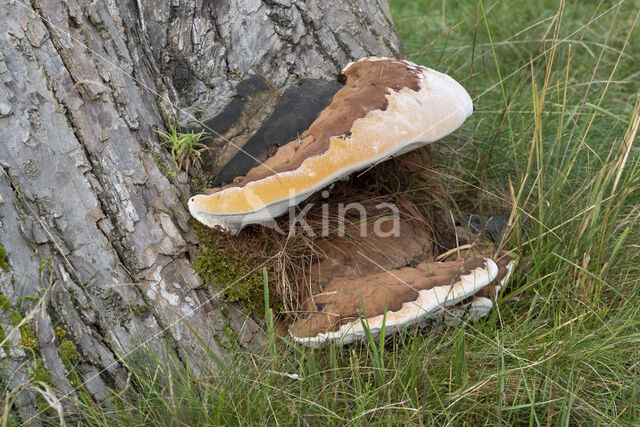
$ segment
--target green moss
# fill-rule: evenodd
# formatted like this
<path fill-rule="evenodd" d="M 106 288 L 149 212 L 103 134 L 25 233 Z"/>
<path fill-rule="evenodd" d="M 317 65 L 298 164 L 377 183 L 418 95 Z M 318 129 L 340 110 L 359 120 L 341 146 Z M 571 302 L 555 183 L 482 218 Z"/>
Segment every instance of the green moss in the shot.
<path fill-rule="evenodd" d="M 9 299 L 4 294 L 0 292 L 0 310 L 5 312 L 10 310 L 11 308 L 11 304 Z"/>
<path fill-rule="evenodd" d="M 56 327 L 55 336 L 60 342 L 59 349 L 62 361 L 68 371 L 67 377 L 73 386 L 77 388 L 78 393 L 85 396 L 90 399 L 90 395 L 85 387 L 81 378 L 74 366 L 79 362 L 79 354 L 76 346 L 74 342 L 66 337 L 68 332 L 60 327 Z"/>
<path fill-rule="evenodd" d="M 18 341 L 21 346 L 26 350 L 29 350 L 35 353 L 39 351 L 38 341 L 33 331 L 28 324 L 20 325 L 20 337 Z M 23 319 L 22 315 L 16 310 L 11 310 L 9 314 L 9 324 L 15 327 L 17 327 Z M 5 336 L 6 336 L 4 331 L 0 326 L 0 341 L 4 340 Z M 7 298 L 6 304 L 9 304 L 8 307 L 10 310 L 10 305 Z M 6 346 L 9 343 L 5 343 L 5 350 L 7 349 Z M 3 306 L 3 311 L 7 311 L 6 310 Z"/>
<path fill-rule="evenodd" d="M 61 340 L 60 347 L 61 356 L 62 360 L 65 365 L 73 365 L 79 361 L 79 357 L 76 346 L 74 342 L 65 338 Z"/>
<path fill-rule="evenodd" d="M 19 344 L 24 348 L 36 352 L 39 350 L 38 345 L 38 341 L 32 329 L 28 326 L 30 325 L 25 324 L 20 327 L 20 335 Z"/>
<path fill-rule="evenodd" d="M 0 269 L 4 270 L 5 271 L 9 270 L 10 266 L 9 267 L 6 251 L 3 245 L 0 245 Z"/>
<path fill-rule="evenodd" d="M 67 378 L 75 388 L 77 393 L 86 401 L 90 401 L 91 396 L 87 389 L 78 372 L 75 368 L 70 361 L 68 361 L 63 358 L 63 362 L 68 370 Z"/>
<path fill-rule="evenodd" d="M 199 172 L 190 178 L 190 183 L 194 193 L 199 193 L 206 189 L 210 187 L 210 183 L 209 182 L 202 172 Z"/>
<path fill-rule="evenodd" d="M 64 364 L 71 370 L 73 365 L 79 361 L 79 357 L 78 353 L 77 348 L 74 342 L 66 338 L 67 334 L 66 330 L 60 327 L 56 327 L 54 336 L 60 340 L 60 347 L 61 358 Z"/>
<path fill-rule="evenodd" d="M 34 360 L 32 367 L 28 371 L 29 377 L 35 381 L 40 381 L 46 383 L 51 383 L 51 378 L 50 374 L 46 368 L 43 361 L 39 360 Z"/>
<path fill-rule="evenodd" d="M 223 294 L 225 299 L 232 302 L 239 302 L 255 313 L 262 315 L 264 311 L 262 275 L 260 269 L 255 268 L 260 264 L 254 260 L 248 260 L 241 254 L 223 244 L 220 232 L 206 227 L 195 221 L 191 222 L 192 227 L 200 239 L 200 249 L 192 265 L 194 269 L 207 284 Z"/>
<path fill-rule="evenodd" d="M 140 305 L 132 308 L 133 313 L 137 316 L 139 317 L 143 315 L 150 310 L 148 305 Z"/>

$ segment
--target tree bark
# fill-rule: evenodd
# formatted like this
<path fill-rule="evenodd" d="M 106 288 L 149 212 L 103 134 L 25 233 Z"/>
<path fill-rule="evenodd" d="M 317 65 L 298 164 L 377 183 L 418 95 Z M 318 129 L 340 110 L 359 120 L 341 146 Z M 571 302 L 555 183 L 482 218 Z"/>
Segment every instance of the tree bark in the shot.
<path fill-rule="evenodd" d="M 226 325 L 240 331 L 242 345 L 260 344 L 258 326 L 234 306 L 220 309 L 222 303 L 205 288 L 190 267 L 189 253 L 197 239 L 190 229 L 185 204 L 190 192 L 186 173 L 175 171 L 155 132 L 171 116 L 183 124 L 211 117 L 222 110 L 232 97 L 235 85 L 249 74 L 261 74 L 281 89 L 303 77 L 332 78 L 347 62 L 368 55 L 399 56 L 401 49 L 385 0 L 317 0 L 307 1 L 285 0 L 173 0 L 169 3 L 138 0 L 116 2 L 37 0 L 2 0 L 0 7 L 0 166 L 0 242 L 7 256 L 0 260 L 0 287 L 4 297 L 0 312 L 5 344 L 0 349 L 0 361 L 3 395 L 40 376 L 43 370 L 59 396 L 73 397 L 82 390 L 98 401 L 106 401 L 111 390 L 126 386 L 128 372 L 125 364 L 131 357 L 145 359 L 145 349 L 166 359 L 187 360 L 195 376 L 215 369 L 214 358 L 225 359 Z M 37 414 L 38 404 L 34 390 L 11 393 L 23 421 Z"/>

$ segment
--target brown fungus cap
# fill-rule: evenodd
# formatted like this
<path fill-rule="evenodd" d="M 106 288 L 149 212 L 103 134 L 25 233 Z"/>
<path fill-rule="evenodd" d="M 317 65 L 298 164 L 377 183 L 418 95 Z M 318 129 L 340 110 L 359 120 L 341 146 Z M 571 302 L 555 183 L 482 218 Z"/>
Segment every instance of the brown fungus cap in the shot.
<path fill-rule="evenodd" d="M 420 323 L 427 319 L 436 318 L 443 308 L 453 306 L 477 293 L 498 278 L 499 268 L 491 259 L 478 257 L 471 259 L 420 264 L 415 267 L 407 267 L 353 279 L 340 278 L 331 280 L 320 294 L 313 296 L 306 304 L 308 316 L 294 323 L 290 330 L 291 336 L 297 341 L 310 346 L 318 346 L 334 342 L 345 344 L 361 339 L 366 335 L 361 319 L 365 321 L 370 331 L 374 336 L 380 333 L 384 321 L 387 333 L 392 333 L 403 327 Z"/>
<path fill-rule="evenodd" d="M 413 325 L 423 325 L 442 320 L 452 322 L 463 320 L 476 320 L 488 314 L 492 309 L 498 293 L 508 280 L 515 265 L 515 260 L 511 255 L 502 254 L 494 261 L 479 254 L 468 253 L 465 259 L 420 264 L 415 267 L 406 267 L 353 278 L 333 278 L 320 293 L 305 302 L 306 316 L 294 323 L 289 332 L 296 341 L 309 346 L 316 347 L 332 343 L 347 344 L 365 337 L 364 322 L 375 337 L 381 332 L 383 321 L 388 335 L 401 328 Z"/>
<path fill-rule="evenodd" d="M 337 180 L 393 156 L 399 155 L 442 138 L 459 127 L 472 112 L 472 101 L 465 89 L 449 76 L 409 62 L 386 58 L 370 57 L 348 65 L 341 71 L 346 79 L 344 87 L 335 94 L 331 103 L 299 138 L 283 146 L 271 157 L 228 186 L 208 190 L 203 194 L 192 197 L 189 202 L 189 209 L 192 215 L 206 225 L 236 231 L 249 224 L 266 222 L 286 212 L 288 208 L 304 200 L 317 191 Z"/>

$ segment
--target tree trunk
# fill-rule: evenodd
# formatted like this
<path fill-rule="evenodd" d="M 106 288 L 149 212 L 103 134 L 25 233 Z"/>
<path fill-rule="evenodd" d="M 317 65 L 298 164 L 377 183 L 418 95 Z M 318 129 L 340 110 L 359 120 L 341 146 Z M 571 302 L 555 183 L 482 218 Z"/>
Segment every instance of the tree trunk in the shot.
<path fill-rule="evenodd" d="M 2 0 L 0 39 L 0 239 L 0 269 L 1 373 L 3 394 L 9 392 L 24 421 L 38 413 L 36 392 L 19 386 L 38 379 L 54 386 L 59 396 L 73 397 L 81 390 L 104 402 L 111 390 L 124 387 L 128 379 L 126 361 L 145 357 L 145 349 L 166 359 L 187 360 L 195 376 L 215 368 L 214 358 L 224 359 L 228 325 L 240 333 L 242 345 L 260 345 L 261 334 L 256 324 L 235 307 L 225 306 L 205 288 L 190 267 L 189 254 L 196 241 L 185 206 L 190 191 L 185 172 L 177 172 L 153 129 L 162 128 L 166 118 L 175 117 L 183 124 L 215 115 L 231 100 L 235 85 L 249 74 L 261 74 L 281 89 L 303 77 L 332 78 L 346 62 L 368 55 L 399 55 L 401 49 L 385 0 L 240 1 L 236 0 L 150 2 L 145 0 L 115 2 L 34 0 Z"/>

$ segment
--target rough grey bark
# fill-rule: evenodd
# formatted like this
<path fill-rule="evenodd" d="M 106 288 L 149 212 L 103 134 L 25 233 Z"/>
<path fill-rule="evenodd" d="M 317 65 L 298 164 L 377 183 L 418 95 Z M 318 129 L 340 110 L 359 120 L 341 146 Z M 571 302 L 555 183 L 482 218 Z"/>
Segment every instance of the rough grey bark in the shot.
<path fill-rule="evenodd" d="M 221 312 L 221 303 L 205 289 L 189 265 L 189 254 L 196 242 L 184 204 L 190 192 L 186 173 L 166 174 L 174 167 L 154 132 L 173 116 L 183 124 L 215 115 L 228 103 L 235 85 L 249 74 L 260 73 L 281 89 L 301 77 L 332 77 L 348 61 L 367 55 L 398 55 L 401 49 L 385 0 L 262 0 L 174 0 L 160 3 L 144 0 L 114 1 L 0 0 L 0 243 L 6 252 L 7 270 L 0 269 L 0 290 L 9 302 L 0 305 L 0 318 L 6 342 L 0 349 L 1 386 L 3 395 L 47 371 L 59 395 L 75 396 L 78 384 L 95 399 L 104 402 L 110 391 L 126 385 L 128 373 L 120 357 L 145 358 L 141 346 L 165 358 L 188 359 L 195 376 L 215 368 L 212 355 L 225 359 L 225 325 L 239 331 L 243 346 L 260 341 L 259 327 L 234 306 Z M 14 395 L 23 421 L 38 413 L 36 394 L 28 390 Z M 30 330 L 38 341 L 30 346 Z"/>

